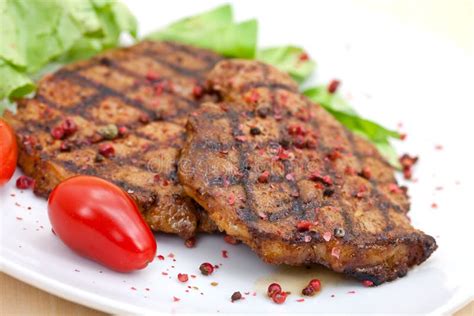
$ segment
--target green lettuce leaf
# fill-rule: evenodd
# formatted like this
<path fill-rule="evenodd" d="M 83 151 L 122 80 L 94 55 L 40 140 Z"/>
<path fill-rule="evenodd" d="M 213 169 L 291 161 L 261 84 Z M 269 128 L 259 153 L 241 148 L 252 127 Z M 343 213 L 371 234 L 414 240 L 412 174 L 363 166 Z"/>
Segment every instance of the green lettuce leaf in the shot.
<path fill-rule="evenodd" d="M 0 96 L 20 97 L 27 94 L 31 93 L 35 88 L 33 81 L 26 75 L 16 69 L 11 65 L 0 59 Z"/>
<path fill-rule="evenodd" d="M 316 65 L 314 61 L 308 58 L 308 56 L 302 48 L 293 46 L 284 46 L 280 47 L 274 47 L 263 49 L 257 51 L 256 59 L 257 59 L 272 65 L 289 74 L 299 83 L 303 82 L 306 79 L 313 73 Z"/>
<path fill-rule="evenodd" d="M 158 37 L 173 36 L 174 33 L 189 33 L 190 38 L 194 37 L 206 32 L 230 25 L 234 24 L 233 10 L 230 5 L 226 4 L 215 8 L 206 12 L 179 20 L 167 26 L 165 29 L 159 30 L 149 35 L 148 37 Z"/>
<path fill-rule="evenodd" d="M 396 152 L 390 143 L 390 139 L 400 139 L 400 134 L 397 132 L 386 128 L 374 122 L 361 117 L 338 93 L 329 93 L 326 86 L 317 86 L 306 90 L 302 93 L 305 95 L 311 100 L 320 105 L 351 131 L 367 139 L 374 144 L 391 165 L 398 168 L 400 167 Z"/>
<path fill-rule="evenodd" d="M 2 0 L 0 4 L 0 66 L 2 75 L 0 77 L 0 100 L 6 97 L 11 98 L 23 96 L 34 89 L 30 76 L 52 61 L 59 60 L 66 62 L 81 58 L 89 57 L 107 48 L 117 46 L 120 34 L 124 31 L 136 37 L 136 22 L 134 18 L 123 4 L 115 0 Z"/>
<path fill-rule="evenodd" d="M 257 34 L 258 28 L 257 21 L 253 19 L 238 23 L 234 22 L 232 7 L 229 5 L 224 5 L 207 12 L 202 13 L 194 16 L 185 18 L 169 25 L 165 28 L 149 34 L 146 38 L 153 40 L 164 40 L 175 41 L 203 48 L 209 49 L 228 57 L 251 58 L 255 57 L 257 41 Z"/>

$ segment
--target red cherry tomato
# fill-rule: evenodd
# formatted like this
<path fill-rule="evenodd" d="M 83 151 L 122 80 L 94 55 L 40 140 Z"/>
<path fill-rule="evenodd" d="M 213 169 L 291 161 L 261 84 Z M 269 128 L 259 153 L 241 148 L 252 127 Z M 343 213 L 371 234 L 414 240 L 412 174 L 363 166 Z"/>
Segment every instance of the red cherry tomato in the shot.
<path fill-rule="evenodd" d="M 115 185 L 105 180 L 90 176 L 77 176 L 67 179 L 56 186 L 50 195 L 48 202 L 48 210 L 49 218 L 55 233 L 67 246 L 84 256 L 92 259 L 114 270 L 121 272 L 127 272 L 146 267 L 148 263 L 152 261 L 156 252 L 156 242 L 151 231 L 141 216 L 137 206 L 130 196 Z"/>
<path fill-rule="evenodd" d="M 13 174 L 16 168 L 18 153 L 18 149 L 16 140 L 15 135 L 13 130 L 4 120 L 0 118 L 0 186 L 4 185 L 5 183 L 9 181 Z"/>

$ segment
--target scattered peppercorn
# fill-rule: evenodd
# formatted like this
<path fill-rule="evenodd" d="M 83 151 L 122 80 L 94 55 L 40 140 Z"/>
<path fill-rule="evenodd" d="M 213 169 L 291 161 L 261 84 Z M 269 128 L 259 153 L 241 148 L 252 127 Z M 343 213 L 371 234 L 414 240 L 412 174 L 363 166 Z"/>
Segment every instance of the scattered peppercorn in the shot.
<path fill-rule="evenodd" d="M 148 123 L 150 122 L 150 118 L 148 114 L 141 114 L 139 117 L 139 121 L 144 124 Z"/>
<path fill-rule="evenodd" d="M 102 155 L 98 153 L 99 154 L 96 154 L 94 161 L 98 163 L 103 162 L 105 159 L 106 158 Z"/>
<path fill-rule="evenodd" d="M 328 231 L 323 234 L 323 239 L 327 242 L 331 239 L 332 235 L 331 232 Z"/>
<path fill-rule="evenodd" d="M 18 189 L 22 189 L 22 190 L 31 188 L 34 186 L 35 182 L 35 181 L 33 178 L 26 176 L 23 175 L 18 178 L 16 182 L 16 186 Z"/>
<path fill-rule="evenodd" d="M 261 134 L 261 130 L 257 127 L 252 127 L 250 130 L 250 134 L 254 136 L 259 135 Z"/>
<path fill-rule="evenodd" d="M 229 244 L 235 245 L 240 243 L 241 242 L 232 236 L 227 235 L 224 237 L 224 241 Z"/>
<path fill-rule="evenodd" d="M 294 136 L 298 135 L 302 136 L 306 135 L 307 132 L 306 131 L 301 125 L 293 124 L 288 126 L 288 132 L 289 134 Z"/>
<path fill-rule="evenodd" d="M 282 147 L 280 147 L 278 151 L 277 157 L 281 160 L 285 160 L 289 158 L 290 157 L 289 152 Z"/>
<path fill-rule="evenodd" d="M 401 188 L 395 183 L 390 183 L 388 187 L 389 188 L 389 192 L 392 193 L 398 194 L 403 192 L 402 188 Z"/>
<path fill-rule="evenodd" d="M 338 150 L 340 149 L 335 148 L 333 149 L 332 149 L 330 153 L 327 156 L 331 161 L 335 161 L 340 158 L 342 157 L 342 155 L 340 151 Z"/>
<path fill-rule="evenodd" d="M 115 150 L 112 144 L 108 143 L 101 143 L 99 146 L 99 154 L 100 154 L 106 158 L 109 158 L 115 155 Z"/>
<path fill-rule="evenodd" d="M 312 287 L 308 285 L 309 286 L 307 286 L 300 292 L 305 296 L 312 296 L 317 293 L 316 292 Z"/>
<path fill-rule="evenodd" d="M 119 131 L 116 125 L 114 124 L 109 124 L 99 129 L 99 133 L 104 139 L 111 140 L 115 139 L 118 136 L 119 132 Z"/>
<path fill-rule="evenodd" d="M 411 156 L 407 154 L 403 154 L 399 159 L 400 164 L 402 165 L 404 178 L 408 180 L 410 180 L 412 177 L 412 168 L 414 164 L 418 161 L 418 157 L 414 156 Z"/>
<path fill-rule="evenodd" d="M 348 166 L 346 166 L 344 173 L 347 175 L 355 175 L 355 171 L 352 167 Z"/>
<path fill-rule="evenodd" d="M 194 237 L 190 237 L 192 238 L 188 238 L 185 242 L 185 246 L 188 248 L 194 248 L 196 244 L 196 238 Z"/>
<path fill-rule="evenodd" d="M 242 295 L 241 292 L 237 291 L 238 292 L 234 292 L 231 297 L 231 300 L 232 302 L 242 299 Z"/>
<path fill-rule="evenodd" d="M 277 283 L 273 283 L 268 286 L 267 293 L 268 297 L 273 297 L 276 293 L 280 293 L 282 290 L 281 286 Z"/>
<path fill-rule="evenodd" d="M 364 167 L 358 174 L 360 176 L 368 180 L 370 180 L 371 176 L 371 172 L 369 168 L 368 167 Z"/>
<path fill-rule="evenodd" d="M 260 98 L 260 95 L 258 91 L 254 89 L 247 94 L 246 94 L 244 98 L 246 102 L 252 103 L 256 103 Z"/>
<path fill-rule="evenodd" d="M 418 157 L 414 156 L 411 156 L 407 154 L 403 154 L 400 158 L 399 160 L 401 165 L 405 168 L 406 167 L 411 167 L 418 161 Z"/>
<path fill-rule="evenodd" d="M 329 175 L 321 176 L 318 172 L 314 172 L 310 174 L 309 179 L 313 181 L 318 181 L 322 182 L 326 185 L 328 185 L 328 186 L 333 184 L 333 182 L 330 176 Z"/>
<path fill-rule="evenodd" d="M 331 255 L 337 259 L 341 258 L 340 257 L 340 252 L 341 252 L 340 248 L 334 247 L 333 249 L 332 247 L 331 254 Z"/>
<path fill-rule="evenodd" d="M 367 280 L 365 280 L 361 283 L 366 287 L 370 287 L 374 286 L 374 285 L 373 281 Z"/>
<path fill-rule="evenodd" d="M 235 203 L 235 199 L 236 201 L 235 195 L 232 193 L 231 192 L 228 198 L 228 201 L 229 205 L 234 205 Z"/>
<path fill-rule="evenodd" d="M 302 61 L 307 61 L 309 60 L 309 56 L 306 52 L 302 52 L 299 56 L 299 60 Z"/>
<path fill-rule="evenodd" d="M 335 191 L 332 189 L 326 188 L 323 192 L 323 196 L 330 197 L 334 194 Z"/>
<path fill-rule="evenodd" d="M 363 184 L 359 186 L 358 191 L 353 194 L 356 197 L 361 199 L 367 196 L 368 194 L 368 188 L 364 185 Z"/>
<path fill-rule="evenodd" d="M 345 236 L 345 231 L 344 229 L 340 227 L 336 227 L 333 232 L 335 237 L 341 238 Z"/>
<path fill-rule="evenodd" d="M 77 131 L 78 128 L 77 125 L 72 118 L 66 118 L 63 122 L 61 126 L 62 126 L 65 136 L 69 136 L 73 134 Z"/>
<path fill-rule="evenodd" d="M 304 232 L 309 230 L 311 225 L 311 222 L 304 220 L 297 223 L 297 230 L 300 232 Z"/>
<path fill-rule="evenodd" d="M 241 142 L 245 142 L 246 141 L 246 137 L 243 135 L 238 135 L 234 137 L 237 141 Z"/>
<path fill-rule="evenodd" d="M 179 281 L 184 283 L 188 281 L 189 277 L 188 279 L 188 274 L 185 274 L 179 273 L 177 277 Z"/>
<path fill-rule="evenodd" d="M 334 94 L 337 90 L 340 84 L 340 81 L 335 79 L 331 81 L 328 86 L 327 89 L 329 93 Z"/>
<path fill-rule="evenodd" d="M 263 183 L 267 183 L 268 181 L 269 175 L 270 175 L 269 171 L 264 171 L 258 178 L 258 182 Z"/>
<path fill-rule="evenodd" d="M 118 128 L 118 132 L 121 137 L 125 136 L 128 132 L 128 131 L 127 127 L 123 126 L 122 126 Z"/>
<path fill-rule="evenodd" d="M 209 263 L 205 262 L 207 263 L 202 263 L 199 268 L 202 274 L 206 276 L 211 275 L 213 273 L 214 269 L 213 265 Z"/>
<path fill-rule="evenodd" d="M 152 70 L 149 70 L 146 75 L 146 79 L 150 81 L 153 81 L 159 79 L 159 74 Z"/>
<path fill-rule="evenodd" d="M 279 304 L 283 304 L 286 300 L 288 294 L 285 292 L 278 292 L 280 293 L 276 293 L 272 296 L 272 300 L 276 303 Z"/>
<path fill-rule="evenodd" d="M 320 280 L 316 279 L 314 279 L 309 282 L 309 284 L 302 290 L 302 294 L 306 296 L 313 296 L 317 293 L 316 292 L 320 291 L 321 287 L 321 283 Z"/>
<path fill-rule="evenodd" d="M 412 172 L 411 168 L 404 168 L 403 171 L 403 175 L 406 180 L 411 180 L 412 178 Z"/>
<path fill-rule="evenodd" d="M 197 85 L 193 87 L 193 96 L 196 98 L 200 98 L 203 94 L 203 88 L 199 85 Z"/>
<path fill-rule="evenodd" d="M 56 126 L 58 127 L 54 127 L 51 131 L 51 134 L 53 138 L 58 140 L 63 139 L 65 135 L 64 130 L 62 126 Z"/>
<path fill-rule="evenodd" d="M 60 151 L 65 152 L 67 152 L 71 150 L 72 148 L 71 144 L 69 142 L 63 141 L 60 146 Z"/>

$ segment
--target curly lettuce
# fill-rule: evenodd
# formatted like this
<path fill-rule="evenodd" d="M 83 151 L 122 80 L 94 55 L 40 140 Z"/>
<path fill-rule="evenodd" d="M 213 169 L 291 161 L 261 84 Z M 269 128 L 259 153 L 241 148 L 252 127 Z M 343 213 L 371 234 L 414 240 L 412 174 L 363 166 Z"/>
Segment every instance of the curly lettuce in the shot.
<path fill-rule="evenodd" d="M 33 91 L 35 86 L 31 76 L 52 61 L 68 62 L 81 58 L 87 58 L 105 49 L 118 46 L 120 33 L 127 33 L 136 38 L 137 26 L 135 18 L 121 2 L 113 0 L 2 0 L 0 4 L 0 67 L 0 100 L 6 98 L 12 99 L 23 96 Z"/>

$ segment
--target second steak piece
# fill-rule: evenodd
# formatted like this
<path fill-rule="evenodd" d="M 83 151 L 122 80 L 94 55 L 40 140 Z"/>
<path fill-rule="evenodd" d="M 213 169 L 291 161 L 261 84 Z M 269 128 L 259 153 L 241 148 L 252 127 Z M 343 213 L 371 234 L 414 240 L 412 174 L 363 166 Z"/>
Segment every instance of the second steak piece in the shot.
<path fill-rule="evenodd" d="M 187 127 L 189 136 L 182 151 L 178 171 L 179 178 L 187 193 L 205 208 L 220 229 L 246 243 L 266 262 L 279 264 L 302 265 L 313 263 L 322 264 L 336 271 L 378 284 L 404 276 L 409 268 L 426 260 L 436 248 L 435 239 L 412 227 L 407 216 L 409 205 L 405 191 L 398 186 L 392 169 L 379 154 L 373 145 L 351 133 L 319 106 L 312 103 L 298 92 L 296 84 L 286 75 L 267 65 L 248 61 L 220 61 L 208 77 L 211 87 L 220 93 L 224 103 L 206 103 L 190 117 Z"/>

